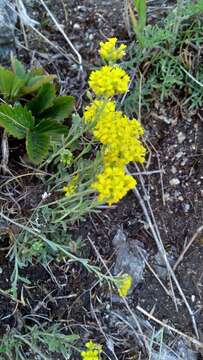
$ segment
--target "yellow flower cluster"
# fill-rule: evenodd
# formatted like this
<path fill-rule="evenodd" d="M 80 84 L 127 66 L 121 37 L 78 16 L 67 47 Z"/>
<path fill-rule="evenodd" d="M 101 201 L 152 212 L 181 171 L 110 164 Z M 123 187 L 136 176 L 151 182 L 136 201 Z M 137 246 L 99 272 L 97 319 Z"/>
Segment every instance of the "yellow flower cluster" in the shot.
<path fill-rule="evenodd" d="M 91 105 L 86 107 L 85 110 L 84 114 L 84 118 L 86 122 L 92 122 L 96 123 L 97 122 L 101 119 L 107 116 L 109 116 L 109 114 L 114 113 L 116 108 L 116 105 L 114 101 L 107 101 L 99 100 L 95 99 Z"/>
<path fill-rule="evenodd" d="M 125 71 L 118 66 L 106 65 L 99 70 L 93 71 L 90 76 L 89 83 L 90 87 L 96 95 L 96 98 L 91 105 L 86 107 L 84 114 L 84 122 L 90 123 L 92 132 L 94 136 L 103 146 L 103 169 L 101 173 L 97 175 L 96 179 L 91 187 L 99 192 L 98 199 L 101 202 L 106 202 L 110 205 L 116 203 L 126 195 L 126 193 L 136 185 L 136 180 L 131 176 L 125 174 L 125 166 L 130 162 L 138 162 L 143 163 L 146 151 L 139 138 L 144 134 L 144 130 L 139 121 L 134 119 L 130 120 L 122 111 L 116 111 L 116 103 L 111 98 L 115 95 L 125 93 L 129 85 L 129 77 Z M 108 39 L 107 43 L 101 43 L 99 52 L 102 58 L 108 62 L 112 62 L 122 58 L 124 55 L 125 44 L 116 49 L 116 44 L 117 38 Z"/>
<path fill-rule="evenodd" d="M 105 166 L 103 172 L 97 176 L 97 181 L 92 184 L 92 188 L 99 192 L 98 198 L 99 202 L 103 202 L 108 201 L 108 204 L 111 205 L 114 203 L 116 203 L 125 196 L 125 195 L 130 189 L 134 188 L 136 184 L 136 180 L 132 176 L 126 175 L 123 167 L 113 166 Z"/>
<path fill-rule="evenodd" d="M 130 80 L 128 74 L 122 69 L 118 66 L 113 66 L 108 65 L 101 67 L 101 69 L 94 71 L 90 74 L 89 85 L 91 89 L 92 89 L 96 96 L 101 96 L 106 98 L 110 98 L 117 94 L 122 94 L 126 92 L 128 88 L 129 82 Z"/>
<path fill-rule="evenodd" d="M 123 297 L 127 296 L 128 292 L 132 285 L 132 277 L 128 274 L 123 274 L 123 275 L 117 278 L 116 283 L 118 290 L 119 296 Z"/>
<path fill-rule="evenodd" d="M 94 343 L 92 342 L 94 341 L 90 341 L 85 344 L 87 350 L 81 352 L 82 359 L 85 360 L 99 360 L 100 356 L 100 354 L 102 351 L 102 346 L 98 344 Z"/>
<path fill-rule="evenodd" d="M 64 185 L 63 190 L 65 193 L 65 197 L 68 197 L 74 194 L 75 193 L 76 185 L 78 179 L 78 175 L 74 176 L 67 186 L 65 186 Z"/>
<path fill-rule="evenodd" d="M 121 112 L 112 112 L 105 116 L 100 119 L 97 123 L 93 131 L 94 136 L 98 140 L 103 144 L 108 146 L 106 150 L 105 159 L 108 163 L 114 163 L 118 160 L 120 164 L 125 165 L 132 161 L 137 162 L 144 162 L 145 150 L 138 138 L 144 133 L 143 128 L 137 120 L 133 119 L 131 120 Z"/>
<path fill-rule="evenodd" d="M 125 55 L 125 53 L 126 45 L 122 44 L 118 47 L 116 49 L 117 38 L 113 37 L 115 38 L 110 38 L 105 42 L 101 42 L 100 45 L 99 53 L 102 59 L 108 62 L 114 62 L 118 60 L 121 60 Z"/>

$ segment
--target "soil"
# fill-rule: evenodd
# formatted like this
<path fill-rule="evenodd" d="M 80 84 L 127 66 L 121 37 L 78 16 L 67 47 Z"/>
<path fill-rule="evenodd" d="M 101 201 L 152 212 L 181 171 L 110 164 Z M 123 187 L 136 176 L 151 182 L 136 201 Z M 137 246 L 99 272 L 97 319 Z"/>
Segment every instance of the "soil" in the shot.
<path fill-rule="evenodd" d="M 202 224 L 203 218 L 202 206 L 203 190 L 202 186 L 203 172 L 202 150 L 203 146 L 203 115 L 199 109 L 187 114 L 175 104 L 169 101 L 161 104 L 157 101 L 151 110 L 143 119 L 147 141 L 151 150 L 146 170 L 149 174 L 144 176 L 145 185 L 149 193 L 151 206 L 165 247 L 173 265 L 178 258 L 187 243 Z M 23 294 L 25 305 L 18 304 L 17 311 L 15 302 L 1 293 L 0 298 L 0 334 L 8 333 L 12 328 L 21 329 L 24 324 L 33 326 L 35 315 L 43 316 L 42 324 L 61 322 L 65 330 L 79 333 L 84 341 L 93 338 L 102 343 L 109 358 L 113 360 L 115 357 L 106 344 L 101 329 L 108 339 L 114 338 L 115 352 L 118 359 L 132 359 L 140 350 L 139 346 L 135 345 L 133 336 L 126 329 L 126 325 L 112 320 L 112 312 L 117 311 L 127 316 L 127 312 L 122 308 L 122 301 L 117 297 L 112 297 L 107 288 L 99 285 L 94 276 L 86 272 L 82 266 L 67 261 L 51 262 L 49 271 L 36 264 L 28 266 L 21 274 L 30 281 L 30 285 L 22 284 L 18 288 L 19 295 Z M 42 41 L 32 32 L 26 33 L 30 51 L 18 47 L 18 55 L 28 67 L 31 63 L 40 64 L 50 73 L 55 73 L 59 76 L 62 91 L 77 96 L 77 110 L 81 111 L 82 105 L 86 100 L 87 74 L 98 63 L 97 50 L 99 42 L 107 37 L 116 36 L 123 41 L 129 41 L 123 17 L 123 11 L 120 0 L 103 1 L 95 0 L 71 0 L 61 1 L 61 6 L 50 0 L 46 2 L 83 58 L 83 71 L 70 59 L 66 59 L 51 47 Z M 89 258 L 91 262 L 96 264 L 98 259 L 88 239 L 92 240 L 107 266 L 112 268 L 117 256 L 112 241 L 121 226 L 131 248 L 139 241 L 148 254 L 149 263 L 156 266 L 155 256 L 158 250 L 148 228 L 141 208 L 134 194 L 130 192 L 117 206 L 103 210 L 99 213 L 87 216 L 83 221 L 70 227 L 70 232 L 75 240 L 82 238 L 82 256 Z M 181 298 L 174 285 L 175 296 L 178 302 L 178 311 L 176 311 L 174 303 L 163 289 L 150 270 L 146 266 L 143 278 L 127 299 L 134 312 L 138 304 L 159 319 L 191 336 L 195 336 L 190 317 Z M 202 310 L 203 288 L 203 242 L 200 234 L 189 249 L 176 271 L 177 277 L 189 303 L 194 311 L 200 337 L 203 333 L 203 315 Z M 41 7 L 34 6 L 30 8 L 30 15 L 43 24 L 44 32 L 50 40 L 62 47 L 69 56 L 70 49 L 59 32 L 55 28 Z M 13 264 L 8 261 L 9 239 L 4 235 L 0 253 L 0 268 L 2 272 L 0 279 L 0 289 L 4 290 L 9 289 Z M 19 202 L 24 213 L 37 204 L 45 188 L 37 183 L 23 180 L 27 195 Z M 169 278 L 164 278 L 163 283 L 170 289 Z M 28 170 L 21 166 L 19 170 L 21 174 Z M 147 355 L 142 353 L 140 359 L 147 359 Z M 140 182 L 137 188 L 143 196 Z M 14 199 L 18 192 L 18 187 L 14 189 Z M 6 224 L 0 227 L 7 233 Z M 17 164 L 15 159 L 11 159 L 17 170 Z M 22 37 L 18 40 L 23 43 Z M 18 211 L 14 208 L 14 214 Z"/>

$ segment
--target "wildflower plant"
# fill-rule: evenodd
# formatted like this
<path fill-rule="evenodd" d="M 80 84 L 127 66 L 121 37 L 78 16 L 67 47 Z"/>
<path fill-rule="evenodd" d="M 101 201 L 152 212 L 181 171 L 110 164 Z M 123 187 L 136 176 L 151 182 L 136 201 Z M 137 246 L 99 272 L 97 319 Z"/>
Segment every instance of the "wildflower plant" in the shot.
<path fill-rule="evenodd" d="M 108 41 L 100 43 L 99 53 L 105 64 L 105 65 L 90 74 L 89 83 L 90 88 L 94 94 L 95 98 L 90 105 L 85 108 L 84 115 L 84 121 L 89 124 L 93 136 L 101 145 L 102 161 L 103 159 L 102 170 L 96 177 L 95 181 L 91 184 L 91 188 L 96 190 L 99 194 L 97 199 L 101 203 L 106 202 L 110 205 L 116 203 L 126 195 L 126 193 L 136 185 L 136 181 L 132 176 L 125 174 L 125 167 L 131 162 L 136 162 L 143 163 L 145 158 L 146 151 L 139 138 L 144 134 L 144 130 L 139 121 L 135 119 L 130 119 L 121 111 L 116 111 L 116 105 L 115 96 L 126 93 L 128 90 L 130 80 L 129 75 L 115 62 L 125 57 L 125 50 L 126 46 L 122 43 L 119 48 L 116 46 L 117 38 L 110 38 Z"/>

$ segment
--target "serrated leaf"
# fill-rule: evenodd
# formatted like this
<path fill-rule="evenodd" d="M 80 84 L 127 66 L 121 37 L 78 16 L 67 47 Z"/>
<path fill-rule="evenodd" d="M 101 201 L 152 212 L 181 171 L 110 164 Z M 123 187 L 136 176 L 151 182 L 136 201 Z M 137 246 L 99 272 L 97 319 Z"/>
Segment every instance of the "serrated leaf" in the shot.
<path fill-rule="evenodd" d="M 53 135 L 62 134 L 66 133 L 68 130 L 69 129 L 65 126 L 58 123 L 58 122 L 51 119 L 44 119 L 33 129 L 39 133 L 45 133 L 49 135 Z"/>
<path fill-rule="evenodd" d="M 21 62 L 14 57 L 12 55 L 11 61 L 12 69 L 15 74 L 18 78 L 22 80 L 26 80 L 27 82 L 28 77 L 28 73 L 27 75 L 25 68 Z"/>
<path fill-rule="evenodd" d="M 57 97 L 54 101 L 54 105 L 50 108 L 41 114 L 45 118 L 50 118 L 54 120 L 61 121 L 62 121 L 66 118 L 72 113 L 74 106 L 74 97 L 70 96 L 59 96 L 61 97 Z"/>
<path fill-rule="evenodd" d="M 39 90 L 37 96 L 30 101 L 27 105 L 28 109 L 31 110 L 32 114 L 36 117 L 40 116 L 41 113 L 47 109 L 52 106 L 55 98 L 55 88 L 53 84 L 49 83 L 43 85 L 42 86 Z"/>
<path fill-rule="evenodd" d="M 28 129 L 32 129 L 34 125 L 34 119 L 32 116 L 31 112 L 24 108 L 20 105 L 17 105 L 13 107 L 8 105 L 9 104 L 1 104 L 0 107 L 0 126 L 2 126 L 8 133 L 9 134 L 17 138 L 18 139 L 23 139 L 26 135 L 26 133 Z"/>
<path fill-rule="evenodd" d="M 0 66 L 0 92 L 5 99 L 11 99 L 15 98 L 23 87 L 25 83 L 25 81 L 19 78 L 13 74 L 13 72 L 9 70 L 4 68 L 5 67 Z"/>
<path fill-rule="evenodd" d="M 40 164 L 46 157 L 48 153 L 50 143 L 50 139 L 49 135 L 43 133 L 39 133 L 33 130 L 28 132 L 26 140 L 26 145 L 27 153 L 31 161 L 35 164 Z"/>
<path fill-rule="evenodd" d="M 47 83 L 53 82 L 51 81 L 57 77 L 54 75 L 37 75 L 30 78 L 27 83 L 24 87 L 22 91 L 22 94 L 25 95 L 32 93 L 36 91 L 43 85 Z"/>

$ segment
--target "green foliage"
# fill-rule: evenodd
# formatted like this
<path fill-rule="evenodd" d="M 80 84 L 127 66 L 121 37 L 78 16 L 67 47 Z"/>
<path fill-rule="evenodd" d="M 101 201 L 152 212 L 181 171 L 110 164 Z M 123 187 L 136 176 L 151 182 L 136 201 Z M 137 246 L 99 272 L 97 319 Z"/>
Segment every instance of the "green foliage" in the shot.
<path fill-rule="evenodd" d="M 47 360 L 53 357 L 59 357 L 65 359 L 70 359 L 72 352 L 72 348 L 74 344 L 79 338 L 77 335 L 66 335 L 62 333 L 58 325 L 50 326 L 49 328 L 45 329 L 36 325 L 32 327 L 25 327 L 23 332 L 21 333 L 16 330 L 11 331 L 10 333 L 5 335 L 0 341 L 0 360 L 4 360 L 8 358 L 14 360 L 21 360 L 34 359 L 37 355 L 37 359 L 42 360 Z"/>
<path fill-rule="evenodd" d="M 133 2 L 134 6 L 134 10 L 132 7 L 129 0 L 128 1 L 128 8 L 131 21 L 133 29 L 139 41 L 139 38 L 143 31 L 146 25 L 147 10 L 146 1 L 147 0 L 134 0 Z M 137 18 L 135 15 L 135 10 L 137 13 Z"/>
<path fill-rule="evenodd" d="M 125 105 L 125 110 L 128 114 L 139 113 L 140 101 L 143 109 L 149 109 L 151 102 L 158 98 L 162 102 L 167 98 L 171 98 L 176 102 L 175 93 L 181 93 L 183 105 L 191 109 L 201 105 L 203 98 L 203 87 L 199 84 L 203 84 L 203 68 L 201 64 L 201 55 L 199 58 L 198 51 L 199 47 L 203 44 L 202 39 L 203 33 L 202 29 L 203 17 L 202 18 L 203 2 L 198 0 L 196 2 L 190 1 L 175 8 L 164 18 L 162 18 L 153 25 L 146 25 L 140 34 L 138 40 L 130 46 L 131 60 L 126 64 L 126 68 L 131 69 L 136 66 L 136 83 L 134 89 L 126 100 Z M 140 82 L 141 84 L 141 93 L 140 90 Z"/>
<path fill-rule="evenodd" d="M 27 72 L 22 64 L 17 60 L 12 58 L 12 70 L 10 70 L 0 67 L 0 93 L 6 102 L 9 102 L 0 105 L 0 125 L 6 130 L 8 134 L 19 139 L 26 139 L 26 147 L 29 158 L 35 164 L 39 164 L 45 159 L 48 154 L 51 138 L 63 134 L 67 134 L 68 128 L 62 124 L 66 118 L 70 115 L 73 110 L 74 104 L 74 100 L 72 96 L 56 96 L 56 90 L 52 80 L 56 77 L 52 75 L 45 75 L 43 69 L 33 69 Z M 25 98 L 28 94 L 33 97 L 30 99 Z"/>

